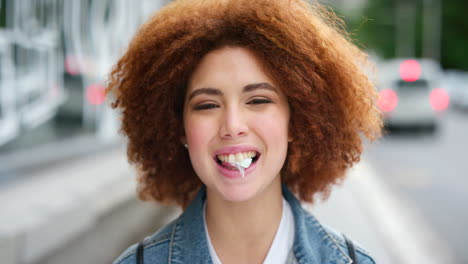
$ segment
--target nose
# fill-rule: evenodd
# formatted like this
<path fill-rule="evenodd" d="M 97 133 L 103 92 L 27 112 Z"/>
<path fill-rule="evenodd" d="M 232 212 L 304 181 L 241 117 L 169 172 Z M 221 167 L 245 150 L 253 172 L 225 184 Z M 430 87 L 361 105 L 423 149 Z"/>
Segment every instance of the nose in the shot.
<path fill-rule="evenodd" d="M 221 138 L 226 139 L 233 139 L 244 136 L 248 134 L 248 126 L 246 122 L 246 117 L 240 109 L 233 107 L 226 110 L 222 116 L 221 124 L 219 132 Z"/>

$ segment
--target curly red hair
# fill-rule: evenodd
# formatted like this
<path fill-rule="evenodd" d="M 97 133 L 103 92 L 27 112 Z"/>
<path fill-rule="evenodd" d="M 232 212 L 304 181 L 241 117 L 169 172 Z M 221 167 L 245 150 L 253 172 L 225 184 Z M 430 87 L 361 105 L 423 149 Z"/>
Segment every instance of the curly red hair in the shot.
<path fill-rule="evenodd" d="M 347 169 L 359 161 L 362 150 L 362 134 L 372 141 L 381 135 L 382 116 L 376 105 L 376 92 L 373 84 L 363 70 L 368 63 L 366 54 L 352 44 L 344 30 L 343 22 L 332 12 L 316 3 L 312 5 L 300 0 L 177 0 L 161 9 L 139 29 L 126 52 L 118 62 L 110 75 L 107 91 L 116 97 L 112 107 L 121 109 L 122 131 L 128 138 L 128 160 L 136 165 L 139 172 L 139 197 L 145 200 L 154 200 L 165 203 L 176 203 L 184 207 L 192 199 L 202 183 L 193 170 L 187 151 L 180 142 L 183 131 L 183 105 L 187 83 L 194 69 L 204 55 L 213 50 L 228 45 L 241 46 L 252 50 L 265 65 L 266 69 L 288 98 L 291 112 L 290 131 L 295 139 L 289 145 L 287 158 L 281 173 L 282 180 L 301 200 L 311 202 L 317 193 L 327 197 L 331 186 L 343 178 Z"/>

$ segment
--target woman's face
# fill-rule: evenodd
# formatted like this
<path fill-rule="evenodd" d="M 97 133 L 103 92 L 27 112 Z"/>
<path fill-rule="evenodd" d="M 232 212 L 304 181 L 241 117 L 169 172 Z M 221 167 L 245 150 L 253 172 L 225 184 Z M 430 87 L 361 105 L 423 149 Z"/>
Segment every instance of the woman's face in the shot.
<path fill-rule="evenodd" d="M 193 168 L 202 181 L 207 187 L 208 193 L 212 193 L 222 199 L 235 202 L 246 201 L 269 188 L 280 187 L 279 175 L 287 154 L 288 142 L 288 129 L 290 114 L 287 98 L 263 70 L 260 62 L 250 50 L 240 47 L 224 47 L 210 52 L 203 58 L 191 77 L 185 98 L 184 113 L 185 136 L 182 140 L 188 144 L 188 150 Z M 246 166 L 244 178 L 234 166 L 234 162 L 239 162 Z"/>

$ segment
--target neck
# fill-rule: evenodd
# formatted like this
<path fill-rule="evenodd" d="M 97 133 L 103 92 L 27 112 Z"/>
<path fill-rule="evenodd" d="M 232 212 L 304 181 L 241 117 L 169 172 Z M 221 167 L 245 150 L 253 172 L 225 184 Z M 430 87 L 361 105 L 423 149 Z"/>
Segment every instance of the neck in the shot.
<path fill-rule="evenodd" d="M 240 202 L 230 202 L 222 199 L 218 199 L 215 194 L 208 192 L 207 196 L 206 219 L 207 226 L 211 241 L 219 258 L 224 263 L 252 263 L 252 261 L 262 263 L 267 254 L 278 229 L 281 220 L 283 207 L 280 180 L 271 183 L 272 185 L 248 201 Z"/>

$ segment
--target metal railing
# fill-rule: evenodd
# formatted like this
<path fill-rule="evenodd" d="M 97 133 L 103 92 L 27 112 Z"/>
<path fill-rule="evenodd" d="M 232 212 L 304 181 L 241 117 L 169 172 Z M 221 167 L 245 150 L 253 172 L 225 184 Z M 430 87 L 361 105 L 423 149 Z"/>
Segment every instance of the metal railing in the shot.
<path fill-rule="evenodd" d="M 0 146 L 12 140 L 24 131 L 33 129 L 53 118 L 67 99 L 69 87 L 65 87 L 64 74 L 74 75 L 82 80 L 82 98 L 77 99 L 82 101 L 81 114 L 84 126 L 93 131 L 103 140 L 111 140 L 115 138 L 118 130 L 117 119 L 114 112 L 104 103 L 104 82 L 112 66 L 125 49 L 130 38 L 142 22 L 153 12 L 163 6 L 168 1 L 160 0 L 142 0 L 138 1 L 126 0 L 5 0 L 0 3 L 0 18 L 4 19 L 4 25 L 0 30 Z"/>

